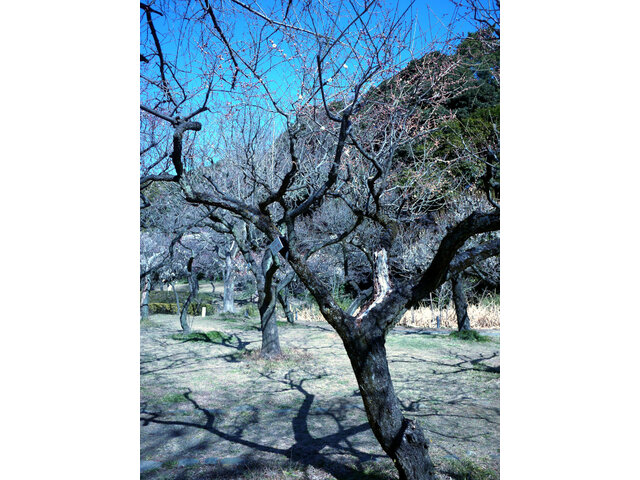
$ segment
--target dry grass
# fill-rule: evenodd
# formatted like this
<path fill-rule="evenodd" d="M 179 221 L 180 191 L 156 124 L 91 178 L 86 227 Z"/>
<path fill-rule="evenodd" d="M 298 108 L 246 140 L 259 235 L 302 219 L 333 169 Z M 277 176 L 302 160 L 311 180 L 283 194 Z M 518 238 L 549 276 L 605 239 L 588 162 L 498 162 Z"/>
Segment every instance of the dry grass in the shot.
<path fill-rule="evenodd" d="M 257 347 L 256 349 L 248 349 L 244 350 L 242 357 L 245 361 L 249 361 L 254 362 L 260 365 L 279 363 L 286 365 L 290 364 L 294 365 L 300 363 L 310 361 L 314 359 L 313 355 L 308 351 L 298 348 L 286 348 L 278 355 L 267 358 L 262 357 L 260 351 Z"/>
<path fill-rule="evenodd" d="M 308 480 L 390 480 L 397 477 L 392 462 L 384 453 L 370 428 L 350 361 L 337 334 L 324 324 L 299 322 L 297 326 L 283 325 L 279 330 L 284 354 L 275 359 L 262 359 L 258 355 L 262 335 L 254 327 L 259 319 L 252 318 L 244 322 L 211 317 L 194 318 L 194 326 L 205 332 L 217 332 L 234 337 L 232 342 L 185 341 L 171 339 L 180 325 L 177 315 L 158 315 L 151 316 L 153 327 L 141 327 L 140 402 L 140 459 L 160 462 L 163 467 L 141 474 L 143 480 L 245 480 L 298 478 Z M 487 342 L 466 342 L 444 335 L 429 335 L 398 329 L 388 334 L 387 353 L 394 387 L 406 417 L 420 423 L 431 443 L 430 454 L 438 469 L 447 468 L 450 456 L 472 460 L 483 468 L 499 472 L 499 347 L 499 336 Z M 206 464 L 211 457 L 218 459 L 244 459 L 247 465 Z M 198 464 L 190 467 L 179 467 L 178 462 L 185 459 L 197 460 Z M 446 475 L 447 470 L 437 480 L 451 480 L 462 476 Z"/>
<path fill-rule="evenodd" d="M 457 329 L 457 323 L 455 311 L 452 305 L 440 310 L 423 307 L 407 311 L 398 324 L 402 326 L 421 328 L 437 328 L 436 316 L 441 315 L 441 328 L 452 329 Z M 484 305 L 469 305 L 468 312 L 472 329 L 500 329 L 500 308 L 498 304 L 486 304 Z M 298 318 L 305 322 L 324 322 L 324 321 L 317 307 L 313 306 L 302 309 L 298 311 Z"/>
<path fill-rule="evenodd" d="M 457 322 L 454 307 L 449 305 L 446 309 L 438 310 L 427 307 L 422 307 L 406 312 L 400 321 L 399 325 L 421 328 L 437 328 L 436 316 L 441 315 L 441 328 L 452 329 L 457 329 Z M 470 323 L 472 329 L 500 329 L 500 312 L 499 305 L 495 304 L 487 305 L 469 305 L 468 312 Z"/>

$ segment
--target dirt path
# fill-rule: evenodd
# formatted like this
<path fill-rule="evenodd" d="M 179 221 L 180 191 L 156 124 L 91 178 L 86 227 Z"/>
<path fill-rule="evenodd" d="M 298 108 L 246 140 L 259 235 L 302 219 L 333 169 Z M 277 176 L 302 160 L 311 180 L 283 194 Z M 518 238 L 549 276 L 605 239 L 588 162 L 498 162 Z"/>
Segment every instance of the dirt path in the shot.
<path fill-rule="evenodd" d="M 284 325 L 280 329 L 281 343 L 286 352 L 285 359 L 277 361 L 260 360 L 246 351 L 260 349 L 258 320 L 194 318 L 194 330 L 222 332 L 193 341 L 171 339 L 178 331 L 178 321 L 173 315 L 153 315 L 152 324 L 141 328 L 141 469 L 143 478 L 163 479 L 238 478 L 265 478 L 265 470 L 275 478 L 345 479 L 350 478 L 393 478 L 395 470 L 375 439 L 368 425 L 354 376 L 339 337 L 323 323 Z M 497 472 L 499 462 L 499 337 L 485 343 L 464 342 L 439 335 L 426 335 L 403 329 L 390 335 L 387 344 L 390 367 L 397 394 L 404 407 L 406 416 L 418 419 L 432 443 L 431 454 L 441 472 L 456 458 Z"/>

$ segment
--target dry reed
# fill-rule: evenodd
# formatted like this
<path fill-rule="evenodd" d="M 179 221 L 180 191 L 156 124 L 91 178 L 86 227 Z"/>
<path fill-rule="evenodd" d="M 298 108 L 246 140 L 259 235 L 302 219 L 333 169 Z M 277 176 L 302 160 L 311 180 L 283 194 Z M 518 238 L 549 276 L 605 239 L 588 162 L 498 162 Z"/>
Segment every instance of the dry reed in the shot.
<path fill-rule="evenodd" d="M 398 325 L 419 328 L 437 328 L 436 316 L 441 316 L 440 328 L 449 329 L 457 329 L 457 321 L 455 311 L 452 305 L 440 310 L 427 307 L 422 307 L 410 310 L 405 313 Z M 468 312 L 470 323 L 472 329 L 500 329 L 500 308 L 498 304 L 486 304 L 484 305 L 469 305 Z M 304 308 L 298 310 L 298 320 L 305 322 L 319 322 L 324 321 L 316 306 Z"/>

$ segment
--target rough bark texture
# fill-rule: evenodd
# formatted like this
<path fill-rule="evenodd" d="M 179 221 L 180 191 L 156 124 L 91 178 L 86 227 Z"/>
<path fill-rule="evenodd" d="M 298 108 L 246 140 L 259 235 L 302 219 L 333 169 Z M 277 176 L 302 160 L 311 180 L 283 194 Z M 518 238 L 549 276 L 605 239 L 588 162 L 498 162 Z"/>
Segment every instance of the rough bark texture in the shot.
<path fill-rule="evenodd" d="M 234 295 L 235 279 L 233 271 L 233 261 L 231 252 L 227 251 L 225 254 L 225 265 L 223 277 L 224 286 L 223 299 L 223 312 L 235 313 L 234 302 Z"/>
<path fill-rule="evenodd" d="M 471 330 L 470 321 L 467 310 L 468 305 L 464 289 L 464 282 L 461 274 L 451 275 L 452 294 L 457 318 L 458 330 L 460 331 L 467 330 Z"/>
<path fill-rule="evenodd" d="M 287 320 L 289 323 L 293 324 L 295 323 L 295 319 L 289 302 L 287 289 L 286 288 L 278 292 L 278 299 L 282 307 Z"/>
<path fill-rule="evenodd" d="M 176 304 L 176 312 L 180 312 L 180 305 L 179 296 L 176 289 L 175 284 L 174 282 L 171 282 L 171 287 L 174 293 Z"/>
<path fill-rule="evenodd" d="M 143 283 L 143 287 L 141 301 L 141 321 L 146 321 L 149 316 L 149 293 L 151 288 L 151 284 L 149 276 L 145 276 Z"/>
<path fill-rule="evenodd" d="M 387 254 L 385 249 L 382 249 L 374 254 L 375 262 L 375 270 L 373 290 L 373 295 L 368 303 L 362 307 L 361 311 L 356 317 L 358 321 L 361 321 L 368 312 L 377 305 L 384 301 L 385 298 L 391 290 L 391 286 L 389 276 L 387 260 Z"/>
<path fill-rule="evenodd" d="M 345 344 L 358 383 L 370 426 L 385 452 L 391 457 L 399 473 L 400 480 L 433 480 L 433 464 L 428 453 L 428 441 L 425 437 L 420 426 L 402 415 L 399 402 L 394 390 L 389 371 L 384 343 L 384 332 L 380 331 L 378 336 L 366 339 L 362 338 L 349 340 Z"/>
<path fill-rule="evenodd" d="M 185 303 L 182 308 L 180 316 L 180 322 L 182 329 L 184 333 L 190 333 L 191 331 L 190 325 L 188 324 L 187 317 L 188 309 L 191 304 L 197 296 L 199 285 L 197 280 L 197 276 L 193 268 L 193 262 L 194 258 L 192 257 L 189 261 L 187 266 L 188 276 L 188 281 L 190 289 L 189 295 Z"/>
<path fill-rule="evenodd" d="M 276 320 L 276 287 L 273 281 L 273 278 L 278 268 L 277 264 L 273 260 L 271 251 L 267 249 L 263 257 L 262 266 L 262 274 L 256 278 L 258 286 L 258 299 L 261 322 L 262 342 L 261 355 L 268 358 L 281 354 L 281 350 Z"/>
<path fill-rule="evenodd" d="M 210 283 L 212 287 L 212 293 L 211 304 L 212 306 L 216 304 L 216 289 L 215 284 L 213 280 L 210 280 L 209 284 Z"/>

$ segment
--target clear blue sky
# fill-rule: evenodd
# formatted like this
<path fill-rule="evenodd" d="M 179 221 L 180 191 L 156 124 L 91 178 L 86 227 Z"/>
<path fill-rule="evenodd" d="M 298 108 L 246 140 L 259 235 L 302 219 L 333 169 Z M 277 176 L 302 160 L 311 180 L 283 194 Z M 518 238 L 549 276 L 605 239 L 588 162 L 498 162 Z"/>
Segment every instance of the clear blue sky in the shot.
<path fill-rule="evenodd" d="M 448 0 L 420 0 L 413 2 L 409 0 L 400 0 L 396 2 L 388 1 L 383 4 L 390 8 L 396 7 L 397 16 L 409 8 L 405 18 L 415 19 L 411 27 L 416 49 L 420 52 L 424 50 L 423 44 L 432 39 L 442 41 L 464 36 L 476 28 L 463 18 L 464 13 Z M 165 17 L 154 15 L 154 23 L 163 42 L 163 49 L 165 56 L 173 61 L 178 43 L 186 38 L 197 39 L 200 33 L 186 30 L 191 23 L 175 20 L 170 24 L 166 23 L 180 16 L 165 11 Z M 264 77 L 278 96 L 295 99 L 297 95 L 292 87 L 291 65 L 286 68 L 275 65 Z M 248 37 L 248 30 L 245 16 L 232 17 L 228 12 L 216 12 L 220 26 L 234 44 Z M 283 17 L 283 12 L 278 12 L 286 3 L 279 0 L 260 1 L 255 4 L 250 0 L 243 0 L 257 10 L 259 4 L 265 13 L 270 11 L 269 6 L 275 6 L 274 18 L 279 19 Z M 197 135 L 202 139 L 215 135 L 212 124 L 220 123 L 219 112 L 214 112 L 200 116 L 207 127 Z M 272 36 L 262 37 L 262 41 L 277 43 L 284 53 L 291 55 L 289 48 L 277 33 Z M 244 99 L 231 96 L 227 94 L 215 94 L 211 96 L 217 98 L 218 104 L 242 102 Z M 186 54 L 182 54 L 177 60 L 182 68 L 190 63 Z M 346 17 L 337 19 L 338 24 L 346 23 L 350 20 Z M 188 111 L 195 109 L 197 105 L 189 105 L 184 109 Z M 341 73 L 353 75 L 357 73 L 352 69 Z M 224 63 L 226 67 L 231 67 L 228 57 Z M 328 19 L 316 19 L 321 22 L 329 23 Z M 402 53 L 400 57 L 404 61 L 408 60 Z M 249 19 L 257 18 L 249 13 Z M 316 52 L 318 46 L 312 46 Z M 371 84 L 377 84 L 378 78 Z M 165 8 L 171 8 L 171 3 Z M 199 8 L 199 3 L 193 6 Z"/>

